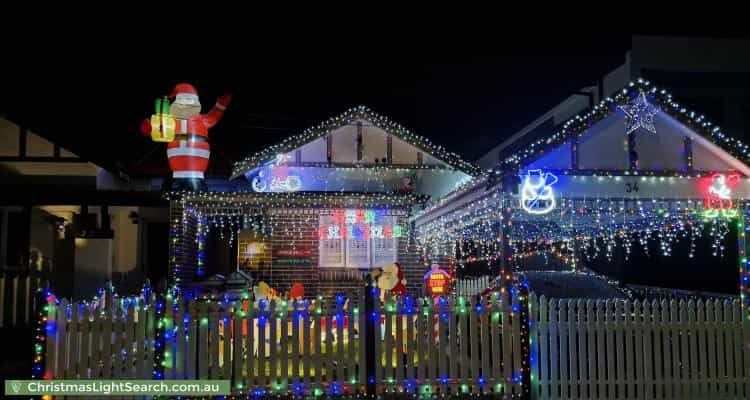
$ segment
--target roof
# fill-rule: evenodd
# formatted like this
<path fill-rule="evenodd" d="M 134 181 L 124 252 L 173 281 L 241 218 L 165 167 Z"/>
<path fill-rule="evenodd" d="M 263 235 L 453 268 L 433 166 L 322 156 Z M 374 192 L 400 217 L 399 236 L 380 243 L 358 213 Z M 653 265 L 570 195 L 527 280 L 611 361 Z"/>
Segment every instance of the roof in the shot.
<path fill-rule="evenodd" d="M 454 168 L 470 175 L 475 176 L 480 173 L 479 167 L 472 163 L 464 160 L 457 154 L 448 150 L 441 146 L 434 144 L 428 139 L 414 133 L 386 117 L 376 113 L 365 106 L 360 105 L 305 130 L 301 133 L 287 138 L 256 153 L 235 164 L 232 173 L 231 179 L 238 177 L 275 157 L 278 153 L 286 153 L 324 136 L 334 130 L 360 120 L 365 120 L 389 134 L 399 138 Z"/>
<path fill-rule="evenodd" d="M 742 162 L 750 164 L 750 147 L 741 141 L 725 134 L 720 127 L 706 120 L 705 116 L 687 109 L 674 100 L 671 94 L 664 89 L 660 89 L 643 79 L 638 79 L 619 91 L 614 96 L 606 98 L 592 108 L 585 111 L 569 119 L 553 134 L 541 137 L 509 155 L 500 163 L 499 168 L 510 173 L 536 160 L 567 141 L 579 137 L 598 122 L 616 112 L 618 108 L 625 105 L 634 97 L 642 92 L 648 94 L 650 102 L 666 113 Z"/>
<path fill-rule="evenodd" d="M 628 298 L 627 293 L 608 282 L 603 278 L 588 274 L 554 271 L 532 271 L 530 272 L 523 272 L 524 277 L 529 285 L 529 290 L 535 293 L 539 296 L 544 295 L 548 298 L 578 298 L 597 299 Z"/>

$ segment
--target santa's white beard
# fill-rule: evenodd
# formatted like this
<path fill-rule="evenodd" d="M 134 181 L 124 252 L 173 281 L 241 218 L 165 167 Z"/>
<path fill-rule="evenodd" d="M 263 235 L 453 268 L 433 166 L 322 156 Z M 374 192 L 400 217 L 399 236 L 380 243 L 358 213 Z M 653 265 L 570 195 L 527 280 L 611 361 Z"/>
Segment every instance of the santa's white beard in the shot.
<path fill-rule="evenodd" d="M 170 114 L 176 118 L 185 119 L 189 118 L 196 115 L 200 113 L 201 109 L 200 104 L 184 104 L 175 102 L 170 105 Z"/>

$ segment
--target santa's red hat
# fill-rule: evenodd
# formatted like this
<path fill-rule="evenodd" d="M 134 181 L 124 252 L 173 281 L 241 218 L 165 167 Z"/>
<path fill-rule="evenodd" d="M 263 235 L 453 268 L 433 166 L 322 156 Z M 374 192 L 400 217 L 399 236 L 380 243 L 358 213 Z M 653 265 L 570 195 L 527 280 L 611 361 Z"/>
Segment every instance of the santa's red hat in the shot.
<path fill-rule="evenodd" d="M 175 85 L 170 95 L 171 98 L 175 98 L 177 100 L 190 100 L 187 102 L 199 102 L 198 92 L 193 85 L 186 83 L 179 83 Z"/>

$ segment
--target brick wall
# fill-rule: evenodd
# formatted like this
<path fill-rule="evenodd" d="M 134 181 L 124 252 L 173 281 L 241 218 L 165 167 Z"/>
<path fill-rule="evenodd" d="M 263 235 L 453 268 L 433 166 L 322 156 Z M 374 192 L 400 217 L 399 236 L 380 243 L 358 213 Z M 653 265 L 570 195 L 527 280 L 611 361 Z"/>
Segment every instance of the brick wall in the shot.
<path fill-rule="evenodd" d="M 266 221 L 272 220 L 273 230 L 268 241 L 272 250 L 264 252 L 259 266 L 247 269 L 256 280 L 263 280 L 282 293 L 288 290 L 294 282 L 301 282 L 306 287 L 306 296 L 325 295 L 333 295 L 359 289 L 363 286 L 363 275 L 370 271 L 345 268 L 318 267 L 318 209 L 290 210 L 267 209 Z M 410 294 L 421 295 L 423 290 L 423 276 L 426 270 L 420 261 L 420 256 L 414 241 L 405 236 L 398 240 L 398 261 L 402 267 Z M 408 227 L 408 216 L 399 216 L 398 222 L 401 226 Z"/>
<path fill-rule="evenodd" d="M 262 253 L 257 264 L 247 268 L 255 281 L 264 280 L 281 293 L 288 291 L 294 282 L 300 282 L 306 287 L 306 296 L 333 295 L 359 289 L 364 285 L 363 276 L 370 271 L 347 268 L 318 267 L 318 245 L 319 209 L 267 209 L 262 211 L 265 231 L 257 234 L 265 239 L 266 247 Z M 178 278 L 180 283 L 190 283 L 196 281 L 196 224 L 195 217 L 183 214 L 182 203 L 174 200 L 171 205 L 170 276 L 173 282 Z M 407 284 L 407 291 L 414 296 L 423 294 L 423 277 L 428 268 L 423 264 L 414 239 L 407 236 L 412 234 L 410 229 L 404 229 L 405 236 L 398 240 L 398 261 L 402 267 Z M 406 228 L 409 224 L 407 215 L 400 215 L 397 223 Z"/>

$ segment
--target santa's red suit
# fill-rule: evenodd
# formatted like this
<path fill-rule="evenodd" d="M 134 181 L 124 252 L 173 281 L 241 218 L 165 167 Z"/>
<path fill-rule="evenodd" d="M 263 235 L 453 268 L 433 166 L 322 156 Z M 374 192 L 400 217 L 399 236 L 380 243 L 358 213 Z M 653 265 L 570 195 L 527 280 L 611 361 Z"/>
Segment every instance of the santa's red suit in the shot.
<path fill-rule="evenodd" d="M 180 179 L 203 179 L 209 162 L 210 154 L 210 147 L 208 139 L 208 130 L 220 120 L 231 99 L 231 95 L 224 95 L 219 97 L 213 108 L 206 114 L 197 113 L 187 118 L 181 118 L 175 117 L 175 140 L 167 144 L 167 154 L 170 168 L 173 172 L 173 178 Z M 190 100 L 199 106 L 197 90 L 191 85 L 186 83 L 180 83 L 175 86 L 170 96 L 178 101 L 182 99 Z M 144 135 L 151 135 L 151 124 L 146 119 L 140 127 Z"/>
<path fill-rule="evenodd" d="M 390 291 L 391 295 L 406 296 L 407 292 L 405 284 L 406 282 L 402 269 L 399 263 L 393 263 L 397 268 L 397 274 L 398 282 Z"/>

